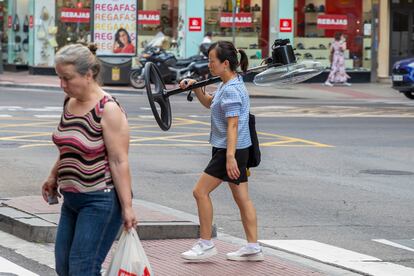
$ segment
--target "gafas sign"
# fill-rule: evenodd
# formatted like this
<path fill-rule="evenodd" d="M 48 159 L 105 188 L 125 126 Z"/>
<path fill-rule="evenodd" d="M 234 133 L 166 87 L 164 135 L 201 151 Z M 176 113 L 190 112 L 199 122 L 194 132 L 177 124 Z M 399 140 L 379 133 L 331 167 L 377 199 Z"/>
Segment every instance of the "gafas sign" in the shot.
<path fill-rule="evenodd" d="M 344 30 L 348 28 L 348 17 L 345 15 L 319 15 L 317 19 L 317 29 L 321 29 Z"/>
<path fill-rule="evenodd" d="M 90 19 L 90 9 L 67 8 L 62 8 L 61 11 L 61 16 L 60 18 L 62 22 L 82 23 L 89 23 Z"/>
<path fill-rule="evenodd" d="M 159 25 L 160 23 L 160 11 L 152 10 L 139 10 L 138 13 L 138 24 L 143 25 L 143 24 L 154 25 Z"/>
<path fill-rule="evenodd" d="M 252 15 L 252 13 L 236 13 L 234 19 L 235 23 L 235 27 L 252 27 L 253 20 Z M 233 25 L 233 14 L 231 13 L 221 13 L 220 18 L 220 27 L 232 27 Z"/>
<path fill-rule="evenodd" d="M 137 0 L 96 0 L 94 1 L 93 40 L 98 46 L 97 56 L 113 56 L 120 55 L 131 56 L 136 55 L 137 29 Z"/>

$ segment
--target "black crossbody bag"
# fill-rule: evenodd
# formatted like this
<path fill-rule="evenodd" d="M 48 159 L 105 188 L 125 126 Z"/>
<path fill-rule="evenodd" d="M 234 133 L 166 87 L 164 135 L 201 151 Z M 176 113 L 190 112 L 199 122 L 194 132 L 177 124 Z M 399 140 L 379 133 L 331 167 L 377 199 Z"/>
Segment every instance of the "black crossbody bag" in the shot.
<path fill-rule="evenodd" d="M 247 164 L 247 168 L 256 167 L 260 164 L 261 158 L 261 152 L 260 152 L 258 136 L 256 130 L 255 121 L 255 117 L 253 114 L 249 113 L 249 128 L 252 145 L 249 148 L 249 156 Z"/>

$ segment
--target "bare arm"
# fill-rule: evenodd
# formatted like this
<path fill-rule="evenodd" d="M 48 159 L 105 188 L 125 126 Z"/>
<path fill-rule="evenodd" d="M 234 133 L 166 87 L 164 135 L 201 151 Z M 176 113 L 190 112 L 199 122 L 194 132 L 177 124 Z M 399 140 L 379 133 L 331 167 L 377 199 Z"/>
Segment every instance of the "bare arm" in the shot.
<path fill-rule="evenodd" d="M 210 108 L 212 100 L 213 97 L 210 95 L 203 92 L 201 88 L 195 88 L 197 89 L 193 89 L 198 99 L 203 106 L 207 108 Z M 192 79 L 187 79 L 180 82 L 180 86 L 183 90 L 184 89 L 194 84 L 196 81 Z M 187 82 L 187 84 L 184 83 Z"/>
<path fill-rule="evenodd" d="M 230 117 L 228 118 L 227 119 L 227 141 L 226 164 L 226 168 L 228 176 L 232 179 L 236 179 L 240 176 L 240 172 L 238 168 L 237 162 L 235 158 L 235 154 L 237 145 L 238 125 L 238 117 Z"/>
<path fill-rule="evenodd" d="M 124 223 L 124 227 L 128 229 L 134 226 L 137 220 L 134 212 L 132 206 L 131 177 L 129 167 L 128 155 L 129 145 L 129 129 L 127 120 L 125 115 L 115 102 L 108 102 L 105 106 L 104 113 L 102 119 L 103 136 L 108 155 L 109 165 L 116 190 L 120 201 Z"/>
<path fill-rule="evenodd" d="M 48 201 L 48 195 L 52 195 L 57 194 L 57 174 L 58 164 L 60 159 L 60 155 L 57 160 L 53 166 L 48 177 L 47 178 L 44 182 L 42 186 L 42 194 L 43 198 L 47 203 Z M 61 196 L 59 195 L 58 195 L 59 197 Z"/>

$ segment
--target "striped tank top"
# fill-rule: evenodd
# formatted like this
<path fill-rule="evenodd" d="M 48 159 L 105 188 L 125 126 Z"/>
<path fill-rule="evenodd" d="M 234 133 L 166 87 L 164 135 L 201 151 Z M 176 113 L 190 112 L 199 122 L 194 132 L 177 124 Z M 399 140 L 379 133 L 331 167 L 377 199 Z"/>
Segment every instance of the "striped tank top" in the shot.
<path fill-rule="evenodd" d="M 106 95 L 88 113 L 82 116 L 77 116 L 68 112 L 67 105 L 69 98 L 65 99 L 63 113 L 59 124 L 52 137 L 53 141 L 59 150 L 60 154 L 57 171 L 57 183 L 61 191 L 74 192 L 92 192 L 114 187 L 108 161 L 108 157 L 103 137 L 103 132 L 101 122 L 104 107 L 107 102 L 115 102 L 120 105 L 113 97 Z"/>

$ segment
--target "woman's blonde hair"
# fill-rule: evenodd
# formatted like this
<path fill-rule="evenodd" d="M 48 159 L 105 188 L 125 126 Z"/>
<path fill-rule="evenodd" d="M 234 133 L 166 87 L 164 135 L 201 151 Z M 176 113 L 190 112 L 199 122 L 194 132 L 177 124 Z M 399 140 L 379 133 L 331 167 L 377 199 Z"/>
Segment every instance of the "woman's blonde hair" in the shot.
<path fill-rule="evenodd" d="M 97 46 L 94 44 L 90 44 L 87 46 L 80 44 L 71 44 L 63 47 L 56 53 L 55 60 L 55 64 L 75 65 L 76 72 L 83 76 L 86 75 L 89 70 L 91 70 L 93 77 L 95 81 L 99 82 L 99 76 L 101 69 L 101 65 L 96 55 Z"/>

